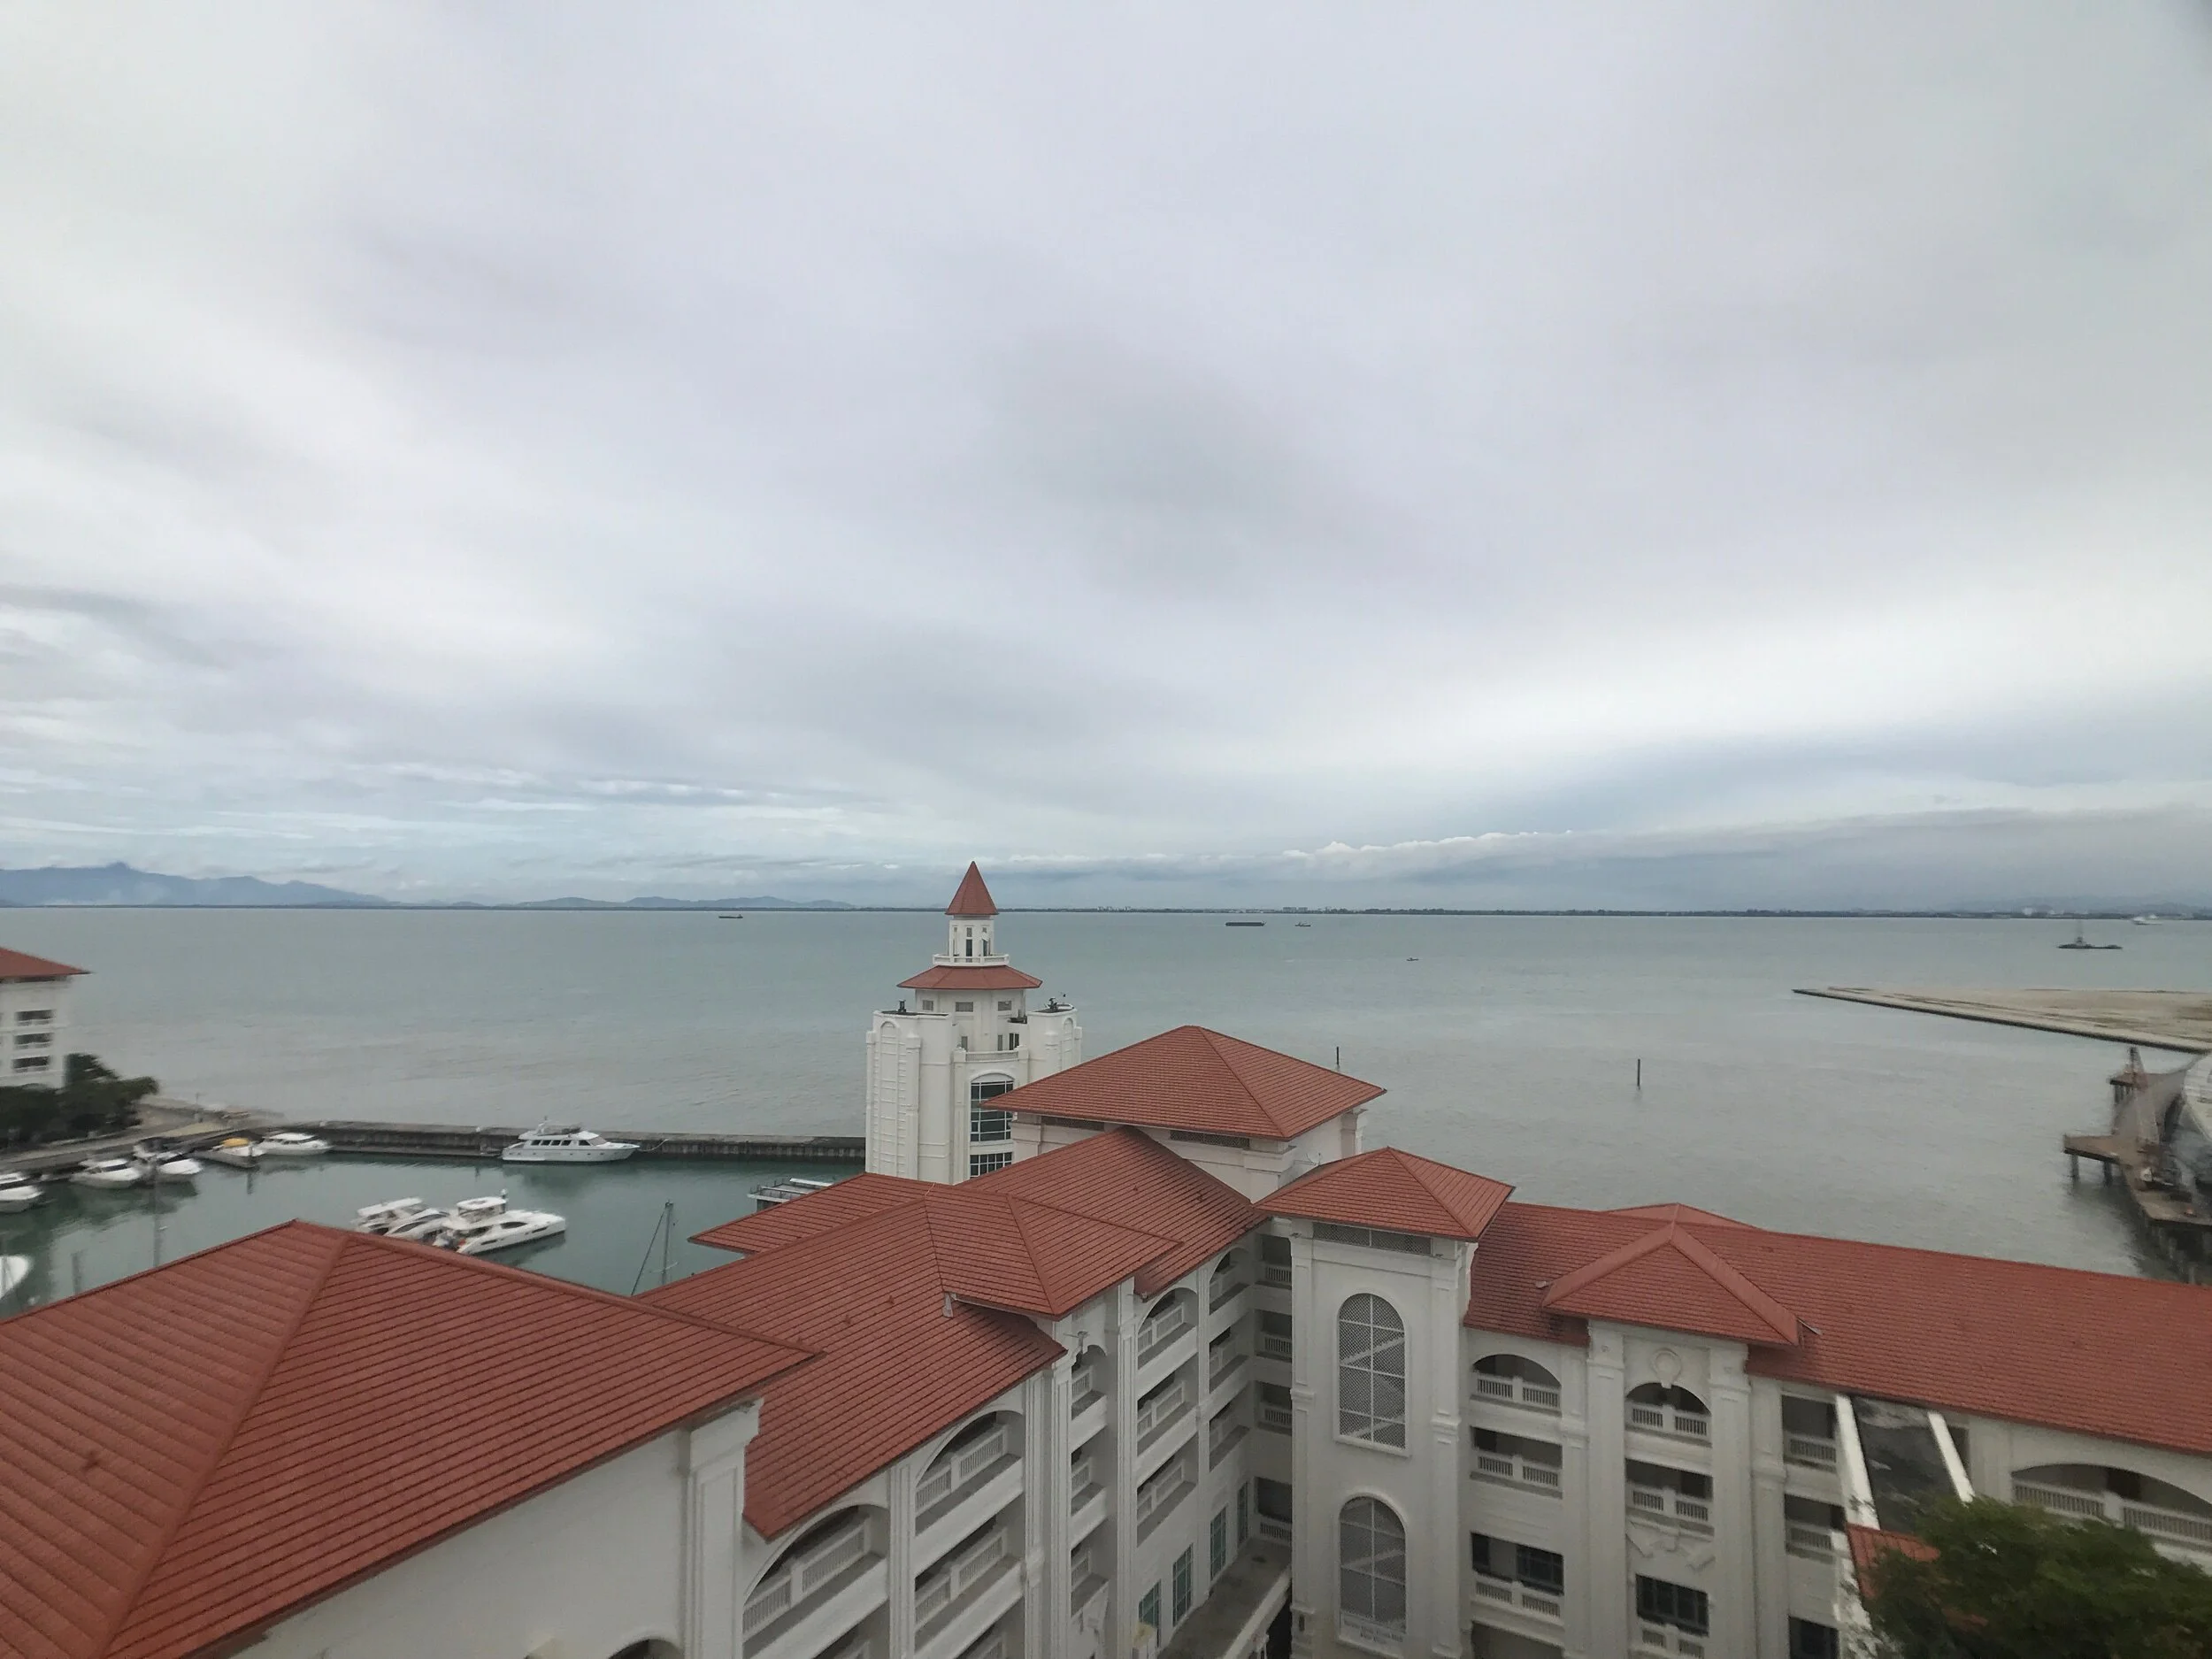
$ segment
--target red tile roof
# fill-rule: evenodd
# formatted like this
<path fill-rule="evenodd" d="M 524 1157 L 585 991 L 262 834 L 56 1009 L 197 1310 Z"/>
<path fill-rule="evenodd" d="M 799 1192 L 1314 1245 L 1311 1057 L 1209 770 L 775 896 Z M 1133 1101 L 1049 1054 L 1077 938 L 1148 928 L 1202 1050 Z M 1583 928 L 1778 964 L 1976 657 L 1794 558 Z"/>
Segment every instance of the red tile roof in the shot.
<path fill-rule="evenodd" d="M 1283 1140 L 1296 1136 L 1383 1094 L 1382 1087 L 1198 1026 L 1186 1025 L 1027 1085 L 1003 1097 L 999 1103 L 1017 1111 L 1118 1124 Z"/>
<path fill-rule="evenodd" d="M 2212 1371 L 2212 1321 L 2201 1286 L 1732 1225 L 1655 1223 L 1647 1217 L 1507 1203 L 1485 1233 L 1472 1270 L 1468 1325 L 1579 1345 L 1587 1333 L 1576 1310 L 1544 1307 L 1546 1290 L 1629 1244 L 1671 1231 L 1695 1242 L 1796 1317 L 1801 1333 L 1795 1347 L 1754 1347 L 1747 1369 L 1777 1379 L 2212 1455 L 2212 1398 L 2200 1383 Z M 1669 1301 L 1680 1286 L 1616 1277 L 1601 1317 L 1663 1329 L 1695 1330 Z"/>
<path fill-rule="evenodd" d="M 0 1652 L 29 1659 L 171 1659 L 238 1639 L 439 1538 L 700 1415 L 734 1402 L 806 1356 L 793 1349 L 541 1276 L 394 1241 L 294 1222 L 0 1323 Z M 458 1387 L 450 1366 L 427 1361 L 477 1352 L 497 1356 Z"/>
<path fill-rule="evenodd" d="M 1629 1323 L 1650 1323 L 1653 1312 L 1665 1310 L 1664 1329 L 1737 1339 L 1750 1344 L 1795 1344 L 1800 1335 L 1797 1317 L 1711 1250 L 1694 1233 L 1671 1221 L 1551 1282 L 1540 1300 L 1548 1310 Z"/>
<path fill-rule="evenodd" d="M 1264 1214 L 1299 1217 L 1445 1238 L 1477 1240 L 1513 1190 L 1509 1185 L 1387 1147 L 1323 1165 L 1270 1195 L 1257 1206 Z"/>
<path fill-rule="evenodd" d="M 88 971 L 19 951 L 0 948 L 0 980 L 26 980 L 57 979 L 84 975 Z"/>
<path fill-rule="evenodd" d="M 1137 1274 L 1139 1294 L 1152 1296 L 1259 1225 L 1262 1213 L 1233 1188 L 1137 1130 L 1120 1128 L 1100 1133 L 965 1183 L 967 1189 L 1024 1196 L 1173 1241 Z"/>
<path fill-rule="evenodd" d="M 950 1294 L 947 1257 L 961 1255 L 959 1240 L 942 1240 L 932 1224 L 933 1203 L 917 1200 L 647 1293 L 646 1301 L 820 1351 L 821 1357 L 764 1390 L 760 1431 L 747 1453 L 746 1518 L 764 1538 L 776 1536 L 1058 1357 L 1064 1350 L 1026 1318 L 961 1302 Z M 821 1194 L 781 1207 L 795 1212 L 821 1202 Z"/>
<path fill-rule="evenodd" d="M 945 913 L 949 916 L 963 918 L 987 918 L 997 915 L 997 909 L 976 863 L 972 862 Z"/>
<path fill-rule="evenodd" d="M 1916 1560 L 1934 1560 L 1939 1552 L 1916 1536 L 1851 1523 L 1846 1528 L 1855 1581 L 1862 1598 L 1872 1594 L 1872 1569 L 1876 1561 L 1884 1554 L 1893 1550 Z"/>
<path fill-rule="evenodd" d="M 1038 988 L 1043 980 L 1019 970 L 1005 965 L 973 967 L 941 965 L 932 967 L 900 982 L 901 987 L 925 990 L 998 990 Z"/>
<path fill-rule="evenodd" d="M 849 1223 L 917 1201 L 942 1187 L 908 1179 L 868 1172 L 843 1179 L 821 1190 L 719 1225 L 693 1235 L 695 1242 L 750 1255 L 805 1240 Z"/>
<path fill-rule="evenodd" d="M 1605 1212 L 1612 1215 L 1665 1221 L 1685 1221 L 1709 1225 L 1732 1227 L 1741 1227 L 1748 1225 L 1716 1213 L 1682 1203 L 1663 1203 L 1621 1208 Z"/>

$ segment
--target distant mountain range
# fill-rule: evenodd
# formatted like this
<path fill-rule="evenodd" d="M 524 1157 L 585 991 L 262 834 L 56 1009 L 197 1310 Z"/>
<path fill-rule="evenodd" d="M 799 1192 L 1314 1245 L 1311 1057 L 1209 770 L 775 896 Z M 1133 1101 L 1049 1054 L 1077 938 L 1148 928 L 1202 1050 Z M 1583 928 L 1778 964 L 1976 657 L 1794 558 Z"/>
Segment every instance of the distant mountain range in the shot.
<path fill-rule="evenodd" d="M 394 901 L 303 881 L 269 882 L 255 877 L 190 878 L 141 871 L 120 862 L 103 866 L 0 870 L 0 905 L 255 908 L 402 908 Z M 837 901 L 790 901 L 767 895 L 691 901 L 650 895 L 619 902 L 565 897 L 508 906 L 461 904 L 449 908 L 549 910 L 844 910 L 854 907 Z"/>

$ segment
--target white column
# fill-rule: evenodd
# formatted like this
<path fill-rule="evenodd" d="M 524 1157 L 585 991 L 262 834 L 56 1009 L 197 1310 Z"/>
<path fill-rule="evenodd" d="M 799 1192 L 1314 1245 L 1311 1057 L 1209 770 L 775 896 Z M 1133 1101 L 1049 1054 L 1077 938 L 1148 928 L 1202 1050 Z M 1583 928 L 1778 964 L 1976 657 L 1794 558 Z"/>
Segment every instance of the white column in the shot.
<path fill-rule="evenodd" d="M 951 1168 L 952 1134 L 952 1097 L 956 1051 L 954 1045 L 958 1020 L 939 1022 L 926 1028 L 926 1045 L 919 1061 L 916 1179 L 944 1184 L 956 1179 Z"/>
<path fill-rule="evenodd" d="M 887 1471 L 887 1500 L 888 1517 L 887 1552 L 887 1593 L 886 1620 L 888 1651 L 895 1655 L 912 1654 L 915 1647 L 915 1555 L 917 1459 L 910 1454 Z"/>
<path fill-rule="evenodd" d="M 1594 1658 L 1626 1653 L 1630 1592 L 1626 1540 L 1624 1450 L 1624 1341 L 1620 1329 L 1592 1321 L 1586 1368 L 1587 1486 L 1586 1595 L 1588 1608 L 1588 1650 Z"/>
<path fill-rule="evenodd" d="M 1752 1438 L 1751 1403 L 1742 1348 L 1711 1349 L 1709 1422 L 1713 1463 L 1713 1515 L 1717 1564 L 1712 1612 L 1716 1650 L 1720 1653 L 1750 1655 L 1760 1652 L 1754 1585 L 1763 1540 L 1755 1531 L 1752 1487 Z"/>
<path fill-rule="evenodd" d="M 1571 1402 L 1570 1390 L 1563 1385 L 1563 1404 L 1565 1408 L 1558 1434 L 1563 1451 L 1561 1501 L 1563 1506 L 1562 1536 L 1564 1544 L 1566 1583 L 1562 1648 L 1563 1659 L 1600 1659 L 1593 1636 L 1594 1610 L 1599 1603 L 1595 1570 L 1589 1555 L 1591 1462 L 1588 1426 Z"/>
<path fill-rule="evenodd" d="M 1750 1402 L 1753 1547 L 1748 1555 L 1755 1578 L 1756 1652 L 1763 1659 L 1786 1659 L 1788 1649 L 1788 1573 L 1785 1505 L 1786 1464 L 1781 1391 L 1770 1383 L 1753 1386 Z"/>
<path fill-rule="evenodd" d="M 1115 1291 L 1115 1317 L 1109 1356 L 1112 1370 L 1109 1426 L 1100 1433 L 1110 1455 L 1112 1488 L 1110 1525 L 1114 1555 L 1113 1585 L 1105 1627 L 1107 1653 L 1127 1654 L 1133 1647 L 1138 1601 L 1145 1587 L 1135 1582 L 1135 1415 L 1138 1340 L 1145 1303 L 1135 1294 L 1133 1283 L 1126 1281 Z"/>
<path fill-rule="evenodd" d="M 686 1505 L 682 1572 L 684 1652 L 699 1659 L 741 1659 L 742 1601 L 739 1590 L 743 1544 L 744 1449 L 758 1429 L 758 1402 L 749 1402 L 687 1433 L 683 1447 Z"/>
<path fill-rule="evenodd" d="M 1070 1425 L 1073 1354 L 1058 1358 L 1043 1377 L 1033 1379 L 1029 1393 L 1034 1397 L 1025 1420 L 1033 1426 L 1025 1437 L 1031 1464 L 1025 1487 L 1032 1495 L 1026 1505 L 1033 1563 L 1027 1582 L 1025 1654 L 1061 1659 L 1070 1645 Z"/>
<path fill-rule="evenodd" d="M 1334 1647 L 1333 1631 L 1325 1639 L 1315 1621 L 1334 1617 L 1336 1525 L 1328 1495 L 1317 1490 L 1312 1438 L 1330 1426 L 1316 1414 L 1317 1371 L 1333 1363 L 1333 1322 L 1326 1329 L 1317 1315 L 1312 1241 L 1309 1231 L 1300 1226 L 1292 1235 L 1294 1348 L 1292 1369 L 1292 1480 L 1293 1489 L 1292 1653 L 1300 1659 Z"/>
<path fill-rule="evenodd" d="M 1432 1256 L 1430 1297 L 1430 1412 L 1427 1484 L 1430 1508 L 1422 1540 L 1409 1539 L 1409 1586 L 1425 1611 L 1429 1651 L 1435 1659 L 1457 1659 L 1462 1653 L 1460 1553 L 1467 1548 L 1460 1522 L 1459 1486 L 1462 1479 L 1461 1342 L 1462 1316 L 1467 1304 L 1466 1266 L 1473 1253 L 1469 1244 L 1451 1244 L 1447 1256 Z M 1419 1632 L 1409 1630 L 1410 1648 Z"/>

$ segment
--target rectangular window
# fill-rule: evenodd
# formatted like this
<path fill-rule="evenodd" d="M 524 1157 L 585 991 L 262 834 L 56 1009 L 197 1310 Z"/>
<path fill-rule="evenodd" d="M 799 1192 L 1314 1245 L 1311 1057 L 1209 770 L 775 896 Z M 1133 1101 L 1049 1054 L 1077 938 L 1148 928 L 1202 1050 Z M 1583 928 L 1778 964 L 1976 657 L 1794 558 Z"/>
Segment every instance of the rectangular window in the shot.
<path fill-rule="evenodd" d="M 1248 1540 L 1250 1521 L 1248 1489 L 1240 1486 L 1236 1495 L 1236 1541 L 1240 1548 Z"/>
<path fill-rule="evenodd" d="M 1563 1594 L 1563 1557 L 1556 1553 L 1478 1533 L 1472 1535 L 1472 1566 L 1477 1572 L 1487 1578 L 1517 1581 L 1538 1592 L 1555 1596 Z"/>
<path fill-rule="evenodd" d="M 1837 1629 L 1820 1623 L 1792 1617 L 1789 1621 L 1789 1659 L 1840 1659 L 1839 1634 Z"/>
<path fill-rule="evenodd" d="M 973 1000 L 956 1000 L 954 1006 L 954 1012 L 973 1012 L 975 1006 Z"/>
<path fill-rule="evenodd" d="M 1249 1149 L 1251 1142 L 1248 1136 L 1201 1132 L 1181 1131 L 1170 1132 L 1170 1141 L 1217 1146 L 1240 1149 Z"/>
<path fill-rule="evenodd" d="M 933 1012 L 935 1008 L 934 1000 L 930 998 L 924 998 L 921 1003 L 923 1010 Z"/>
<path fill-rule="evenodd" d="M 1045 1125 L 1074 1130 L 1094 1132 L 1102 1131 L 1105 1126 L 1102 1121 L 1088 1120 L 1047 1115 L 1041 1120 Z"/>
<path fill-rule="evenodd" d="M 970 1137 L 971 1142 L 995 1142 L 1010 1141 L 1012 1116 L 1011 1110 L 989 1109 L 978 1106 L 971 1108 Z"/>
<path fill-rule="evenodd" d="M 971 1177 L 979 1176 L 1008 1167 L 1014 1159 L 1011 1151 L 972 1154 L 969 1162 L 969 1173 Z"/>
<path fill-rule="evenodd" d="M 1141 1597 L 1138 1611 L 1139 1621 L 1156 1632 L 1161 1630 L 1161 1593 L 1159 1585 L 1156 1583 Z"/>
<path fill-rule="evenodd" d="M 1709 1631 L 1709 1605 L 1706 1593 L 1694 1588 L 1639 1575 L 1635 1580 L 1638 1618 L 1650 1623 L 1671 1625 L 1694 1636 L 1705 1636 Z"/>
<path fill-rule="evenodd" d="M 1315 1240 L 1344 1243 L 1419 1256 L 1431 1254 L 1428 1237 L 1326 1222 L 1317 1222 L 1314 1226 Z"/>
<path fill-rule="evenodd" d="M 1225 1571 L 1227 1564 L 1229 1549 L 1229 1524 L 1228 1512 L 1225 1509 L 1216 1513 L 1210 1525 L 1210 1578 L 1217 1578 Z"/>
<path fill-rule="evenodd" d="M 18 1072 L 38 1071 L 50 1069 L 50 1056 L 42 1056 L 35 1057 L 16 1057 L 13 1063 L 13 1070 Z"/>
<path fill-rule="evenodd" d="M 1018 1051 L 1020 1040 L 1020 1033 L 1008 1033 L 1006 1041 L 1006 1046 L 1009 1052 Z"/>
<path fill-rule="evenodd" d="M 1010 1000 L 1002 999 L 997 1002 L 996 1006 L 998 1011 L 1010 1011 L 1012 1005 Z"/>
<path fill-rule="evenodd" d="M 15 1036 L 14 1044 L 19 1048 L 50 1047 L 52 1040 L 51 1033 L 21 1033 Z"/>
<path fill-rule="evenodd" d="M 1179 1624 L 1189 1614 L 1193 1599 L 1193 1550 L 1187 1548 L 1176 1558 L 1172 1570 L 1172 1610 L 1174 1621 Z"/>
<path fill-rule="evenodd" d="M 52 1021 L 53 1014 L 50 1009 L 42 1010 L 22 1010 L 16 1015 L 19 1024 L 44 1024 Z"/>

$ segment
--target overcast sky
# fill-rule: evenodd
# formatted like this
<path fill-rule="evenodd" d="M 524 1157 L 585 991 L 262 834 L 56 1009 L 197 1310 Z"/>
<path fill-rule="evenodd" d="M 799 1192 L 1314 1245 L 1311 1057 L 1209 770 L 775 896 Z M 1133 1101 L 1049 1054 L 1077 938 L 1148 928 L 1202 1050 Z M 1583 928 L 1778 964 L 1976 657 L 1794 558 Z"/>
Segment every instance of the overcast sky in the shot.
<path fill-rule="evenodd" d="M 0 40 L 0 860 L 299 876 L 397 895 L 763 892 L 933 897 L 970 855 L 1035 902 L 1937 902 L 2093 894 L 2212 897 L 2212 10 L 2190 3 L 1314 6 L 99 4 L 6 3 Z"/>

